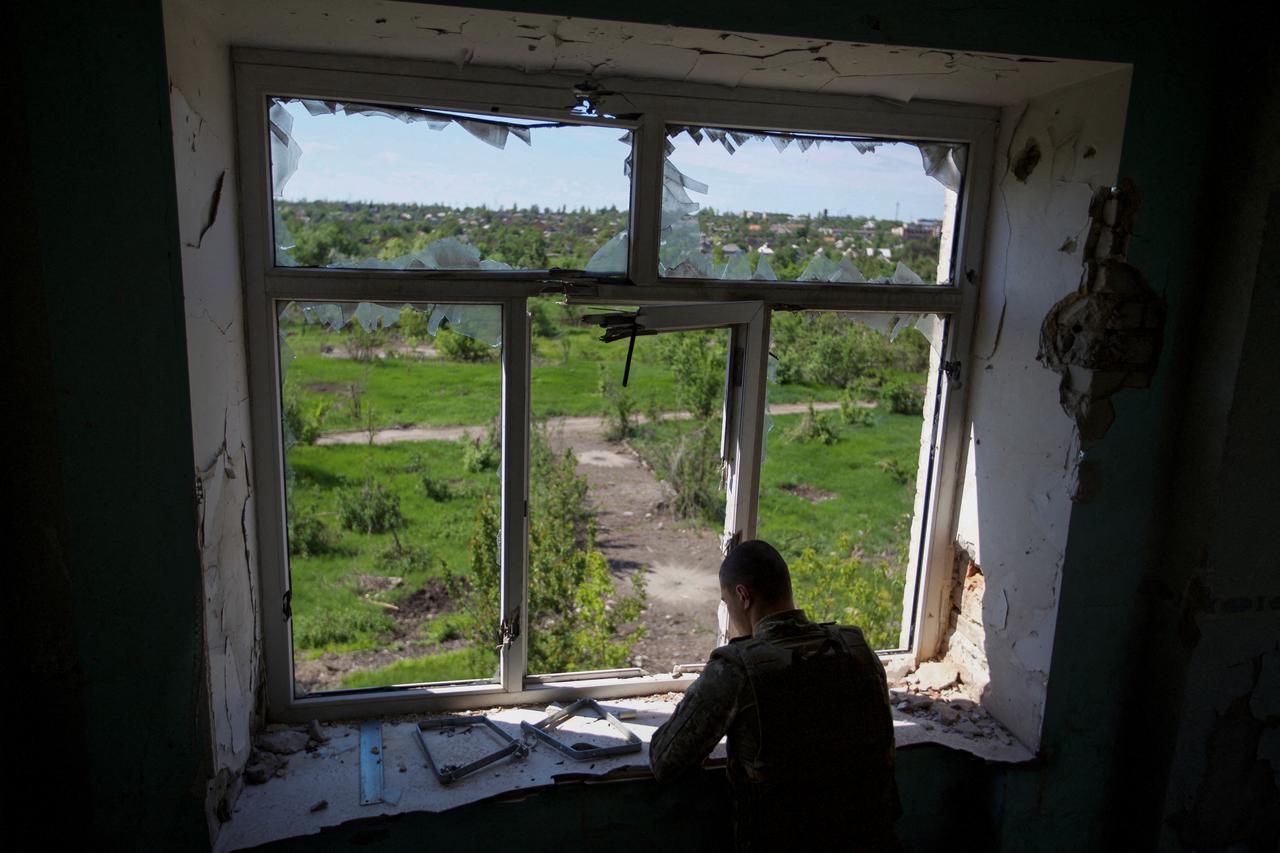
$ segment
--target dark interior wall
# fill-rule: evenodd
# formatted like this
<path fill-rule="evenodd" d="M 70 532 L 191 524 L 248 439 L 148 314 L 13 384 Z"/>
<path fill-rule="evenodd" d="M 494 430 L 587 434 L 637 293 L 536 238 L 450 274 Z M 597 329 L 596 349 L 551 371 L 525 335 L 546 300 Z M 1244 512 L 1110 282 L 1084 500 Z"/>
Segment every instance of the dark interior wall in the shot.
<path fill-rule="evenodd" d="M 166 74 L 160 2 L 80 3 L 11 10 L 22 106 L 16 172 L 20 245 L 4 254 L 19 267 L 5 289 L 20 289 L 21 315 L 9 309 L 9 320 L 24 326 L 16 369 L 21 377 L 19 407 L 11 410 L 25 438 L 9 503 L 20 507 L 24 562 L 8 565 L 6 574 L 25 574 L 14 599 L 6 590 L 6 654 L 20 677 L 6 680 L 6 714 L 23 725 L 5 726 L 6 764 L 23 796 L 7 798 L 6 833 L 30 829 L 42 847 L 61 836 L 94 839 L 106 848 L 183 849 L 208 844 L 203 809 L 207 724 L 201 641 L 201 583 L 196 549 L 190 411 Z"/>
<path fill-rule="evenodd" d="M 26 721 L 67 720 L 62 749 L 77 779 L 44 831 L 135 841 L 141 847 L 197 847 L 206 841 L 201 792 L 208 754 L 185 343 L 160 3 L 139 0 L 109 5 L 75 2 L 14 12 L 25 120 L 18 155 L 29 192 L 18 262 L 26 350 L 17 362 L 29 457 L 16 469 L 36 498 L 14 491 L 30 519 L 21 552 L 35 568 L 5 620 L 27 684 L 44 684 L 53 713 L 31 705 Z M 1190 363 L 1205 289 L 1236 295 L 1253 279 L 1203 280 L 1205 218 L 1224 213 L 1231 199 L 1201 193 L 1215 97 L 1233 91 L 1230 76 L 1214 77 L 1218 35 L 1264 28 L 1207 20 L 1203 9 L 1087 1 L 1037 10 L 1011 4 L 865 4 L 739 2 L 735 4 L 548 2 L 470 5 L 837 39 L 1131 62 L 1134 75 L 1121 175 L 1133 178 L 1144 197 L 1130 256 L 1169 302 L 1169 337 L 1154 387 L 1117 397 L 1118 421 L 1105 440 L 1085 449 L 1102 475 L 1101 490 L 1073 515 L 1064 570 L 1041 763 L 1006 773 L 938 749 L 903 750 L 900 773 L 908 814 L 903 835 L 920 847 L 945 839 L 956 820 L 969 821 L 980 847 L 1080 849 L 1104 845 L 1131 828 L 1142 847 L 1155 839 L 1162 804 L 1134 796 L 1117 758 L 1125 734 L 1149 737 L 1131 717 L 1137 703 L 1121 699 L 1148 667 L 1167 673 L 1170 690 L 1181 696 L 1185 666 L 1140 633 L 1153 599 L 1143 572 L 1159 577 L 1166 540 L 1162 496 L 1176 484 L 1160 473 L 1177 455 L 1184 377 L 1171 367 Z M 610 797 L 577 801 L 560 792 L 532 810 L 568 832 L 583 809 L 595 809 L 604 826 L 648 825 L 665 815 L 671 834 L 705 825 L 704 800 L 685 811 L 656 809 L 647 783 L 610 785 Z M 1230 465 L 1247 465 L 1275 423 L 1274 410 L 1261 405 L 1263 374 L 1242 370 L 1234 397 L 1252 398 Z M 501 817 L 512 805 L 480 804 L 441 823 L 453 837 Z M 25 766 L 48 768 L 41 744 L 32 740 L 9 754 Z M 1153 757 L 1169 753 L 1182 726 L 1176 716 L 1150 750 Z M 387 829 L 388 844 L 422 836 L 404 820 Z M 65 778 L 47 768 L 36 790 L 63 790 Z M 1267 327 L 1251 328 L 1251 354 L 1261 353 Z M 8 822 L 40 822 L 38 803 Z M 69 795 L 82 805 L 73 822 L 65 819 Z M 1247 130 L 1258 119 L 1237 116 Z"/>

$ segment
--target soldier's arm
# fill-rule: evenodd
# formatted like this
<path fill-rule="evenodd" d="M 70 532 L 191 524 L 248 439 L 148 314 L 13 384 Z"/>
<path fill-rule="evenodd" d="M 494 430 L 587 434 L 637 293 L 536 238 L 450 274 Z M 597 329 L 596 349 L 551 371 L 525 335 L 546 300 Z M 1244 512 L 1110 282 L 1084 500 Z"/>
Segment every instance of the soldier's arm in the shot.
<path fill-rule="evenodd" d="M 649 746 L 650 767 L 655 777 L 661 781 L 671 778 L 699 764 L 726 733 L 736 713 L 738 698 L 745 674 L 740 668 L 720 658 L 713 657 L 695 682 L 689 687 L 669 720 L 655 731 Z"/>

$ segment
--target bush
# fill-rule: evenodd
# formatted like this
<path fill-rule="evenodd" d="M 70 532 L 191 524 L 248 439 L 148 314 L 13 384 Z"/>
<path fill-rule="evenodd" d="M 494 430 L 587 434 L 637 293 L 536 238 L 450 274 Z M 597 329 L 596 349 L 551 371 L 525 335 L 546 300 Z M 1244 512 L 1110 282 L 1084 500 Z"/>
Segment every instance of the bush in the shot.
<path fill-rule="evenodd" d="M 399 537 L 394 537 L 392 543 L 375 555 L 374 564 L 378 571 L 385 575 L 398 577 L 421 576 L 428 573 L 432 560 L 430 552 L 421 546 L 401 543 Z"/>
<path fill-rule="evenodd" d="M 881 391 L 881 399 L 886 401 L 893 413 L 909 415 L 920 415 L 923 409 L 924 401 L 924 389 L 918 384 L 899 379 L 892 381 L 884 386 Z"/>
<path fill-rule="evenodd" d="M 666 480 L 675 492 L 672 508 L 677 518 L 700 518 L 713 525 L 722 524 L 724 519 L 724 494 L 721 489 L 722 465 L 717 434 L 706 426 L 678 437 L 666 466 Z"/>
<path fill-rule="evenodd" d="M 661 360 L 667 364 L 675 380 L 677 402 L 681 409 L 690 412 L 695 420 L 706 421 L 718 413 L 724 385 L 727 346 L 725 333 L 682 332 L 657 336 Z"/>
<path fill-rule="evenodd" d="M 528 299 L 528 305 L 533 336 L 550 339 L 559 337 L 560 330 L 552 314 L 552 308 L 544 299 Z"/>
<path fill-rule="evenodd" d="M 788 440 L 804 442 L 817 441 L 827 445 L 836 443 L 839 437 L 837 429 L 832 422 L 832 418 L 826 413 L 818 414 L 810 401 L 807 411 L 803 416 L 801 420 L 788 434 Z"/>
<path fill-rule="evenodd" d="M 873 410 L 862 406 L 858 398 L 846 391 L 839 402 L 839 410 L 842 421 L 846 424 L 855 426 L 874 427 L 876 420 Z"/>
<path fill-rule="evenodd" d="M 873 649 L 897 648 L 899 642 L 905 573 L 903 567 L 888 555 L 870 558 L 850 549 L 848 540 L 842 536 L 839 553 L 820 555 L 809 547 L 790 563 L 796 602 L 814 621 L 836 621 L 859 626 Z"/>
<path fill-rule="evenodd" d="M 496 426 L 491 424 L 488 428 L 484 437 L 478 435 L 472 439 L 465 435 L 460 440 L 464 447 L 463 460 L 464 469 L 470 473 L 480 473 L 492 470 L 496 470 L 501 458 L 501 448 Z"/>
<path fill-rule="evenodd" d="M 321 434 L 323 423 L 331 407 L 329 401 L 322 398 L 306 401 L 295 391 L 290 390 L 285 393 L 283 403 L 283 416 L 286 444 L 296 443 L 306 445 L 313 445 Z"/>
<path fill-rule="evenodd" d="M 378 352 L 386 345 L 387 335 L 385 330 L 379 327 L 372 330 L 366 330 L 357 322 L 352 322 L 347 333 L 345 347 L 351 359 L 361 362 L 372 362 L 377 358 Z"/>
<path fill-rule="evenodd" d="M 429 314 L 411 306 L 405 306 L 400 309 L 399 320 L 400 334 L 407 343 L 414 344 L 429 339 Z"/>
<path fill-rule="evenodd" d="M 469 362 L 481 362 L 491 360 L 495 354 L 495 349 L 483 342 L 442 327 L 434 338 L 434 347 L 444 359 L 452 361 Z"/>
<path fill-rule="evenodd" d="M 887 368 L 911 372 L 924 371 L 928 366 L 929 346 L 923 335 L 914 329 L 906 330 L 892 341 L 883 333 L 872 329 L 848 315 L 831 312 L 775 312 L 771 320 L 772 350 L 779 358 L 778 381 L 782 383 L 799 383 L 846 387 L 874 371 Z"/>
<path fill-rule="evenodd" d="M 605 423 L 604 435 L 605 441 L 620 441 L 636 434 L 636 425 L 633 418 L 635 407 L 635 400 L 629 389 L 619 386 L 606 372 L 602 364 L 598 386 L 604 402 L 603 415 Z"/>
<path fill-rule="evenodd" d="M 617 593 L 607 561 L 595 545 L 595 533 L 587 503 L 587 481 L 576 474 L 576 459 L 570 450 L 559 456 L 552 454 L 541 432 L 532 434 L 529 525 L 529 618 L 529 672 L 550 672 L 623 666 L 630 663 L 631 651 L 644 629 L 638 626 L 624 633 L 621 627 L 640 618 L 645 599 L 642 577 L 634 574 L 631 594 Z M 493 495 L 487 495 L 482 502 L 471 544 L 473 569 L 468 577 L 448 576 L 449 595 L 460 602 L 459 613 L 467 615 L 458 625 L 458 632 L 477 646 L 491 647 L 501 642 L 492 617 L 500 611 L 499 509 Z"/>
<path fill-rule="evenodd" d="M 290 500 L 287 510 L 287 533 L 288 551 L 291 556 L 308 557 L 330 553 L 337 549 L 337 537 L 335 533 L 312 508 L 293 504 Z"/>
<path fill-rule="evenodd" d="M 915 473 L 910 466 L 905 466 L 897 459 L 878 461 L 877 466 L 886 472 L 897 482 L 901 485 L 908 485 L 915 477 Z"/>
<path fill-rule="evenodd" d="M 359 487 L 341 489 L 338 494 L 340 523 L 346 529 L 368 534 L 383 533 L 404 527 L 406 522 L 400 510 L 400 497 L 384 485 L 369 478 Z"/>
<path fill-rule="evenodd" d="M 423 473 L 420 480 L 420 486 L 424 495 L 435 502 L 448 502 L 453 496 L 453 490 L 448 481 L 434 478 Z"/>

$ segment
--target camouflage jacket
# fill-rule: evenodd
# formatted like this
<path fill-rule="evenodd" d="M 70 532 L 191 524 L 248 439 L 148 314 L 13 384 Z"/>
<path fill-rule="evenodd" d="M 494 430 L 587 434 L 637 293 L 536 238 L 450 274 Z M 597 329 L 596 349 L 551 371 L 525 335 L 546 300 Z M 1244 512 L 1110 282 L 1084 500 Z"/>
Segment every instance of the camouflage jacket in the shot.
<path fill-rule="evenodd" d="M 893 774 L 894 749 L 889 699 L 883 666 L 856 629 L 814 624 L 798 609 L 760 619 L 751 638 L 740 638 L 714 651 L 701 676 L 690 686 L 669 721 L 656 731 L 650 743 L 650 767 L 660 781 L 698 765 L 727 733 L 729 746 L 728 771 L 734 794 L 738 849 L 761 849 L 779 842 L 811 841 L 841 850 L 896 849 L 891 826 L 899 810 Z"/>

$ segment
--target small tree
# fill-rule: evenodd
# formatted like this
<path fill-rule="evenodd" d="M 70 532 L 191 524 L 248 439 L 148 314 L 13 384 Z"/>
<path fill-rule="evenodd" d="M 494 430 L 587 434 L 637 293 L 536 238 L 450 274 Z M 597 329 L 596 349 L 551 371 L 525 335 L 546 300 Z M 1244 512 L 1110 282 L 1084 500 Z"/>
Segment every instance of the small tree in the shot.
<path fill-rule="evenodd" d="M 576 459 L 569 449 L 561 457 L 552 453 L 541 431 L 533 433 L 529 520 L 529 611 L 527 621 L 530 671 L 543 672 L 616 667 L 629 663 L 633 646 L 644 630 L 641 625 L 624 632 L 623 626 L 638 619 L 646 601 L 642 579 L 634 575 L 630 594 L 617 593 L 606 558 L 595 546 L 595 532 L 587 502 L 587 481 L 576 474 Z M 484 496 L 471 543 L 472 563 L 469 577 L 449 576 L 450 595 L 461 601 L 466 620 L 460 632 L 478 646 L 493 646 L 501 641 L 494 617 L 500 610 L 500 514 L 494 495 Z"/>

